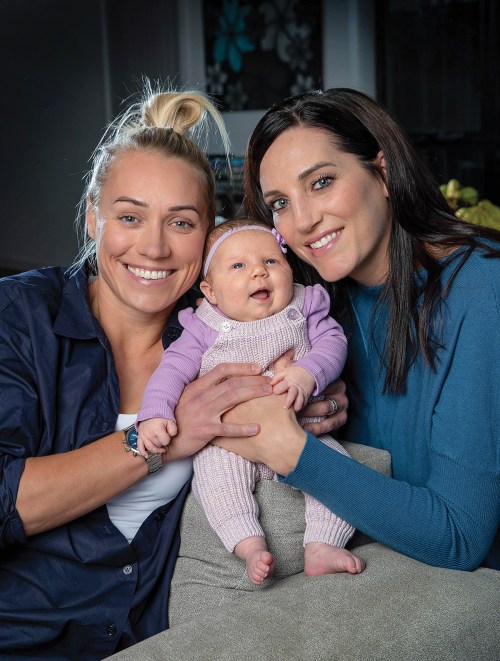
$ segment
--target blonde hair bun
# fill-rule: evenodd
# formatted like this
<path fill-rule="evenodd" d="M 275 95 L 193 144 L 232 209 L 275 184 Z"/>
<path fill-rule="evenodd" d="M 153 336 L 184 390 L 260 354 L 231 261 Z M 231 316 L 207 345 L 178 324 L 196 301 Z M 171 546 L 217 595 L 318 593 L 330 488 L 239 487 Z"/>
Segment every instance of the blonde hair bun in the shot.
<path fill-rule="evenodd" d="M 169 127 L 178 133 L 183 135 L 192 127 L 198 124 L 208 108 L 209 102 L 203 95 L 192 92 L 182 92 L 178 93 L 170 92 L 155 94 L 146 100 L 143 106 L 143 122 L 145 127 Z"/>

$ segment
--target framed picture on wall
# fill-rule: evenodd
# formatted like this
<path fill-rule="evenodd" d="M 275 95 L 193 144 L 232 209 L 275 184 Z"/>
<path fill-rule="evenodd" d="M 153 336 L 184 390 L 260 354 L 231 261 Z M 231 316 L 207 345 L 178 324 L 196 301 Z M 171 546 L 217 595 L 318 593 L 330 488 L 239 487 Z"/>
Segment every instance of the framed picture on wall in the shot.
<path fill-rule="evenodd" d="M 179 53 L 178 79 L 188 87 L 201 88 L 217 99 L 230 134 L 234 153 L 240 155 L 244 153 L 248 137 L 258 121 L 272 104 L 296 92 L 333 87 L 354 87 L 375 97 L 375 0 L 352 0 L 347 1 L 315 0 L 182 0 L 177 0 L 178 19 L 177 34 Z M 210 143 L 209 152 L 219 153 L 220 145 Z M 217 57 L 214 49 L 217 42 Z"/>
<path fill-rule="evenodd" d="M 206 90 L 220 101 L 222 107 L 229 111 L 242 111 L 267 108 L 276 101 L 288 96 L 320 87 L 322 76 L 322 2 L 318 0 L 261 0 L 257 2 L 249 2 L 245 0 L 204 0 L 203 13 Z"/>

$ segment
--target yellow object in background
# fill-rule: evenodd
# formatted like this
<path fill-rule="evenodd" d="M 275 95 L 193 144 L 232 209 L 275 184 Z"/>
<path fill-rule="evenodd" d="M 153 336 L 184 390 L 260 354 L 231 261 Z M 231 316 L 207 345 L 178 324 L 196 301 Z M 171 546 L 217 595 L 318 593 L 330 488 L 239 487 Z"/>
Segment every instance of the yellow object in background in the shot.
<path fill-rule="evenodd" d="M 467 222 L 495 229 L 500 230 L 500 208 L 488 200 L 482 200 L 478 201 L 479 197 L 478 191 L 474 188 L 469 186 L 463 187 L 457 179 L 452 179 L 446 184 L 440 185 L 440 189 L 455 214 L 457 218 Z"/>

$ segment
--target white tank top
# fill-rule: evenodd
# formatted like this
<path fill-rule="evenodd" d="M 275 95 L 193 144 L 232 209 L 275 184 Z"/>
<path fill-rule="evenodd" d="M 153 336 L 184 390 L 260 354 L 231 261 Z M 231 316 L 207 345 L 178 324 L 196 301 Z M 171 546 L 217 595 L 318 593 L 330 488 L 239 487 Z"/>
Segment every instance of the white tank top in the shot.
<path fill-rule="evenodd" d="M 187 458 L 167 463 L 160 471 L 152 475 L 147 476 L 122 493 L 108 501 L 107 506 L 109 516 L 112 522 L 127 539 L 129 544 L 134 537 L 144 520 L 158 507 L 164 505 L 174 499 L 191 475 L 192 469 L 192 458 Z M 121 430 L 136 422 L 136 414 L 119 414 L 115 427 L 115 431 Z"/>

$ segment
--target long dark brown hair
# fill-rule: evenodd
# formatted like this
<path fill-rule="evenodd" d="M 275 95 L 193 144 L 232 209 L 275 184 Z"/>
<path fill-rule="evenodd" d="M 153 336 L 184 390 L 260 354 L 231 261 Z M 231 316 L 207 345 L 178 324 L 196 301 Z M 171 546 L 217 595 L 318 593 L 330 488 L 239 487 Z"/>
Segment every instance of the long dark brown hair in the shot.
<path fill-rule="evenodd" d="M 433 369 L 439 340 L 435 319 L 441 302 L 456 274 L 473 250 L 480 245 L 486 256 L 499 257 L 500 251 L 480 241 L 483 237 L 500 243 L 500 232 L 460 221 L 453 214 L 434 177 L 402 129 L 382 106 L 365 94 L 351 89 L 339 88 L 325 91 L 314 91 L 288 98 L 272 107 L 259 122 L 251 135 L 246 152 L 244 206 L 247 215 L 272 225 L 271 211 L 264 201 L 260 185 L 260 164 L 269 147 L 282 132 L 293 127 L 320 128 L 330 133 L 337 148 L 353 155 L 375 176 L 385 181 L 389 194 L 388 204 L 392 225 L 389 252 L 389 272 L 378 302 L 388 304 L 389 321 L 382 361 L 386 368 L 385 389 L 398 394 L 405 389 L 408 370 L 420 351 L 426 361 Z M 331 294 L 333 314 L 343 320 L 351 311 L 348 293 L 348 278 L 331 284 L 323 281 L 314 270 L 289 251 L 289 257 L 296 279 L 305 284 L 321 282 Z M 452 276 L 443 289 L 441 276 L 448 260 L 438 258 L 448 251 L 461 246 L 465 247 Z M 385 154 L 386 178 L 374 161 L 380 150 Z M 413 274 L 420 268 L 427 269 L 428 276 L 423 285 L 418 284 Z M 421 296 L 421 306 L 416 305 Z"/>

